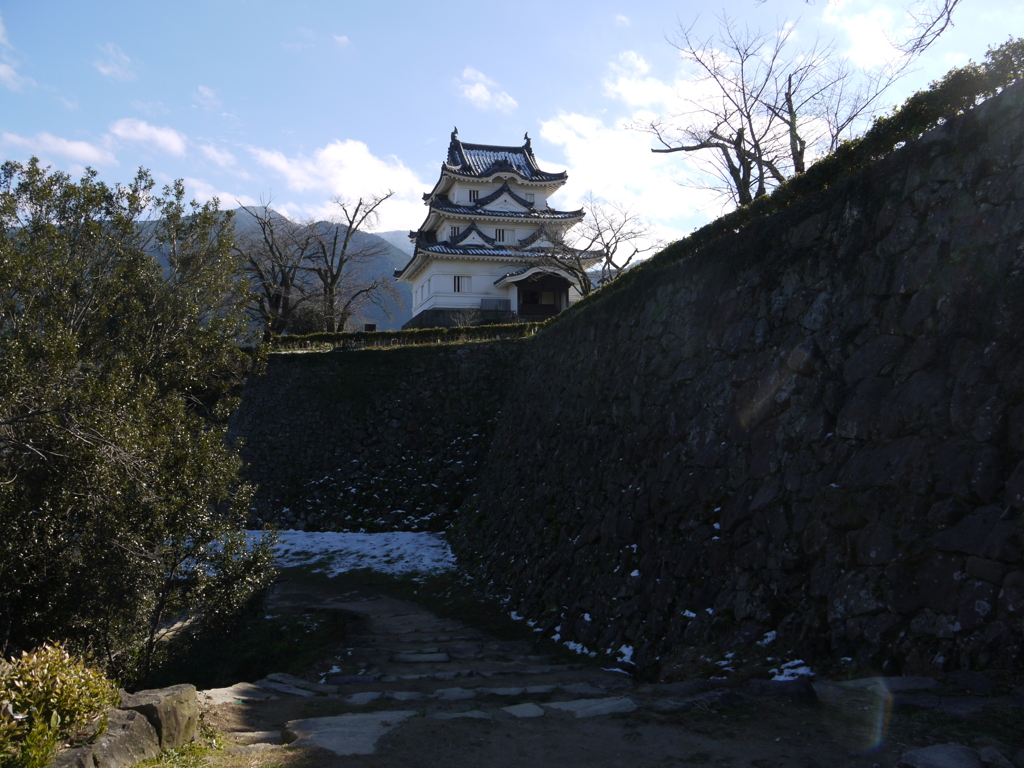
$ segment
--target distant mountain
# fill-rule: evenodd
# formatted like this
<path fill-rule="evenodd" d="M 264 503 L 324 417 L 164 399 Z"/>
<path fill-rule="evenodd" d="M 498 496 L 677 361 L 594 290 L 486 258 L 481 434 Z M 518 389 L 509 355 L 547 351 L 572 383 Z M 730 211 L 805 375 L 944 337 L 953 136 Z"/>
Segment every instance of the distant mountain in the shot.
<path fill-rule="evenodd" d="M 403 230 L 392 231 L 373 233 L 407 255 L 410 259 L 413 254 L 413 246 L 408 236 L 408 231 Z"/>
<path fill-rule="evenodd" d="M 371 233 L 357 232 L 353 239 L 353 247 L 359 249 L 377 244 L 383 241 L 384 250 L 380 257 L 368 263 L 357 265 L 356 275 L 376 276 L 383 274 L 391 278 L 396 269 L 400 269 L 406 265 L 411 255 L 411 245 L 405 232 L 405 245 L 410 247 L 407 251 L 396 245 L 391 236 L 396 236 L 400 232 Z M 412 287 L 407 283 L 398 283 L 396 287 L 402 299 L 402 306 L 395 305 L 391 307 L 393 318 L 389 319 L 384 311 L 372 306 L 364 313 L 363 322 L 376 324 L 378 330 L 397 330 L 412 317 Z M 236 236 L 259 234 L 259 227 L 254 217 L 239 207 L 234 210 L 234 224 Z M 271 218 L 285 218 L 273 210 L 269 210 Z M 256 212 L 263 215 L 268 211 L 264 208 L 254 208 Z"/>

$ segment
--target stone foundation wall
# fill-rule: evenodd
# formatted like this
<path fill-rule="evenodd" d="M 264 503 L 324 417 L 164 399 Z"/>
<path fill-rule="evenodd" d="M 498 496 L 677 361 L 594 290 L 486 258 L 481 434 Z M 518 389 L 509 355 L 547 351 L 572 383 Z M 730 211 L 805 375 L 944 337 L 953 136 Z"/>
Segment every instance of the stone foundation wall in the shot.
<path fill-rule="evenodd" d="M 755 641 L 771 641 L 763 653 L 795 653 L 814 663 L 845 657 L 892 674 L 1018 664 L 1024 608 L 1021 526 L 1024 486 L 1024 90 L 1019 85 L 820 195 L 710 246 L 694 258 L 648 273 L 631 286 L 569 314 L 531 340 L 515 375 L 473 497 L 464 506 L 455 545 L 462 560 L 513 597 L 508 605 L 566 639 L 603 652 L 630 645 L 640 667 L 683 663 L 705 653 L 756 652 Z"/>
<path fill-rule="evenodd" d="M 265 520 L 287 528 L 328 529 L 444 528 L 475 475 L 478 461 L 487 448 L 497 414 L 523 346 L 521 341 L 492 341 L 450 345 L 271 355 L 265 374 L 246 384 L 242 405 L 230 419 L 229 441 L 241 440 L 246 478 L 259 487 L 253 525 Z"/>

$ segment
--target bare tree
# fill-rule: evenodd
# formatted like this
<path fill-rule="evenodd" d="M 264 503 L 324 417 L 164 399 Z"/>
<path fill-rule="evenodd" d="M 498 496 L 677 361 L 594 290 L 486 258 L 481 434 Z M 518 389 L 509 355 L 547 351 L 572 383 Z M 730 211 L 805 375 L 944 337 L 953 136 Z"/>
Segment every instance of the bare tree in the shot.
<path fill-rule="evenodd" d="M 583 201 L 584 219 L 580 224 L 564 232 L 546 231 L 546 238 L 552 245 L 548 251 L 530 255 L 531 262 L 538 266 L 560 271 L 569 275 L 582 296 L 586 296 L 597 286 L 611 281 L 632 264 L 639 255 L 661 248 L 662 243 L 654 238 L 652 228 L 642 217 L 625 204 L 618 202 L 606 202 L 589 191 Z"/>
<path fill-rule="evenodd" d="M 728 196 L 736 205 L 744 205 L 765 194 L 793 174 L 804 172 L 809 157 L 833 150 L 843 139 L 850 137 L 857 124 L 877 111 L 882 94 L 905 70 L 905 64 L 861 75 L 836 54 L 834 44 L 817 41 L 808 49 L 790 52 L 793 27 L 786 24 L 771 32 L 749 29 L 722 15 L 717 36 L 701 40 L 693 33 L 693 26 L 683 27 L 669 42 L 697 69 L 699 86 L 710 86 L 708 96 L 688 100 L 685 112 L 632 126 L 653 135 L 661 146 L 651 150 L 656 153 L 695 152 L 706 156 L 710 172 L 718 180 L 708 186 Z"/>
<path fill-rule="evenodd" d="M 961 0 L 930 0 L 925 8 L 911 6 L 907 11 L 914 23 L 912 35 L 907 41 L 897 44 L 897 48 L 907 55 L 914 56 L 921 54 L 926 50 L 948 29 L 953 26 L 952 17 L 953 12 L 959 4 Z"/>
<path fill-rule="evenodd" d="M 247 271 L 254 288 L 254 301 L 250 313 L 264 326 L 264 340 L 268 340 L 272 334 L 284 333 L 291 324 L 300 306 L 312 296 L 307 266 L 314 240 L 313 235 L 306 226 L 293 222 L 270 209 L 270 200 L 258 207 L 242 207 L 256 224 L 255 233 L 236 235 L 234 250 L 245 258 Z"/>
<path fill-rule="evenodd" d="M 385 254 L 390 248 L 385 241 L 377 239 L 368 242 L 363 236 L 377 223 L 379 207 L 393 195 L 392 190 L 383 194 L 361 197 L 354 201 L 338 198 L 333 201 L 340 210 L 340 222 L 322 222 L 306 224 L 313 237 L 309 258 L 309 270 L 319 278 L 319 293 L 323 330 L 331 332 L 343 330 L 348 319 L 369 306 L 375 306 L 385 311 L 390 317 L 391 307 L 401 300 L 392 279 L 385 274 L 373 276 L 364 274 L 364 268 Z"/>

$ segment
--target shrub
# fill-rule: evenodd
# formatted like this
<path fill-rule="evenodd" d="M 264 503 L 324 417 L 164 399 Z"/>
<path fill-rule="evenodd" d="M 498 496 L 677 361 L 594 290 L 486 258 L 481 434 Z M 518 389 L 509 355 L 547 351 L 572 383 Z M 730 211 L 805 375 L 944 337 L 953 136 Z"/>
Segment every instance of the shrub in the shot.
<path fill-rule="evenodd" d="M 119 703 L 116 684 L 80 659 L 72 656 L 59 645 L 47 645 L 9 661 L 0 661 L 0 768 L 43 768 L 50 762 L 60 741 L 86 739 L 98 732 L 104 724 L 103 712 Z"/>

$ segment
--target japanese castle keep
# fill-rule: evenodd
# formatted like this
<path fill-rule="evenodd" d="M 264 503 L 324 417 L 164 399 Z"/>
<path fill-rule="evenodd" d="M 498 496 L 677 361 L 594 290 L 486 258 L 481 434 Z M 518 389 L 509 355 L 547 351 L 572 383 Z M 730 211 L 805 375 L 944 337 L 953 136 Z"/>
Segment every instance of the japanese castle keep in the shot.
<path fill-rule="evenodd" d="M 461 142 L 456 129 L 452 134 L 446 161 L 442 164 L 440 178 L 424 200 L 430 211 L 418 231 L 410 232 L 415 251 L 407 266 L 395 272 L 395 278 L 412 284 L 412 318 L 404 328 L 433 327 L 483 321 L 542 320 L 566 308 L 580 297 L 574 282 L 551 260 L 551 242 L 584 218 L 584 211 L 558 211 L 547 207 L 548 198 L 567 181 L 567 172 L 550 173 L 539 169 L 527 134 L 523 146 L 496 146 Z"/>

